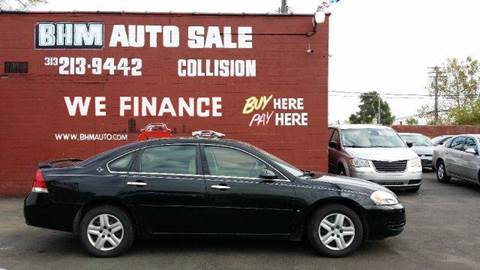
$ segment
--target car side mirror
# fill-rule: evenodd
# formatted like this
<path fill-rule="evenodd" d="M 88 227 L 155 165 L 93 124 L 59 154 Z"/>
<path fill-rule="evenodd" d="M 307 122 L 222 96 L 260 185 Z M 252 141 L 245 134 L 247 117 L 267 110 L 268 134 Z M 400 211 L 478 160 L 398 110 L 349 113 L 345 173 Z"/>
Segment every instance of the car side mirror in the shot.
<path fill-rule="evenodd" d="M 336 142 L 332 141 L 329 142 L 329 147 L 334 148 L 338 150 L 340 148 L 338 144 Z"/>
<path fill-rule="evenodd" d="M 276 174 L 272 171 L 267 169 L 263 171 L 259 176 L 260 178 L 270 180 L 276 179 L 278 178 Z"/>
<path fill-rule="evenodd" d="M 464 152 L 469 153 L 475 155 L 479 154 L 478 153 L 478 150 L 474 148 L 468 148 L 464 150 L 466 151 Z"/>
<path fill-rule="evenodd" d="M 410 142 L 406 142 L 406 144 L 410 149 L 413 145 L 414 144 Z"/>

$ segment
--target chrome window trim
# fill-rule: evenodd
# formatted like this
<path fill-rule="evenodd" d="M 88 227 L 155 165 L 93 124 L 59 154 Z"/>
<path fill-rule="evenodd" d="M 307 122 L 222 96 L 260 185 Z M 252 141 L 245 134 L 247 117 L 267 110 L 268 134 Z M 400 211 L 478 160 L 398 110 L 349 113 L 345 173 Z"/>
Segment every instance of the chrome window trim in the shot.
<path fill-rule="evenodd" d="M 248 180 L 258 180 L 256 181 L 265 180 L 264 178 L 247 177 L 227 176 L 217 175 L 205 175 L 205 177 L 210 178 L 214 178 L 229 179 Z M 267 179 L 274 182 L 290 182 L 289 180 L 279 179 Z M 218 181 L 213 179 L 212 179 L 209 181 Z M 207 180 L 209 180 L 208 178 Z"/>
<path fill-rule="evenodd" d="M 126 174 L 130 175 L 134 175 L 151 176 L 172 176 L 191 177 L 199 177 L 203 178 L 203 175 L 195 174 L 184 174 L 170 173 L 166 173 L 142 172 L 127 172 Z"/>
<path fill-rule="evenodd" d="M 201 143 L 200 145 L 206 146 L 210 146 L 228 148 L 240 151 L 245 153 L 261 161 L 266 164 L 270 167 L 272 168 L 278 173 L 286 179 L 269 179 L 273 181 L 284 182 L 291 182 L 288 177 L 287 177 L 281 172 L 269 163 L 267 162 L 263 159 L 249 152 L 234 146 L 227 145 L 215 144 Z M 214 175 L 205 175 L 205 177 L 212 177 L 216 178 L 219 177 L 223 178 L 242 179 L 263 180 L 265 180 L 261 178 L 243 177 L 232 176 Z"/>
<path fill-rule="evenodd" d="M 186 174 L 164 173 L 144 172 L 112 171 L 109 166 L 110 163 L 114 162 L 114 161 L 134 152 L 137 151 L 143 150 L 147 148 L 166 146 L 188 145 L 199 146 L 199 145 L 206 146 L 213 146 L 220 147 L 229 148 L 243 152 L 267 164 L 283 177 L 286 179 L 271 179 L 272 181 L 279 182 L 291 182 L 288 177 L 287 177 L 281 172 L 269 163 L 263 159 L 255 155 L 237 147 L 226 145 L 220 144 L 198 143 L 167 143 L 169 144 L 151 145 L 142 147 L 131 150 L 110 160 L 106 164 L 107 171 L 110 173 L 119 174 L 133 175 L 172 176 L 195 177 L 208 177 L 217 178 L 238 179 L 261 180 L 265 180 L 261 178 L 244 177 L 228 176 L 205 175 L 193 174 Z"/>

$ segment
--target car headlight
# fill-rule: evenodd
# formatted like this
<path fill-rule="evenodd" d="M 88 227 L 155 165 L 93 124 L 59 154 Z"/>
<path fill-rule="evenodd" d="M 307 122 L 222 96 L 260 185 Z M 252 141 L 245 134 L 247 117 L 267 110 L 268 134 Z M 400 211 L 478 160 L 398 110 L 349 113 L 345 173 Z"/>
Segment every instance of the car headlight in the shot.
<path fill-rule="evenodd" d="M 397 198 L 394 194 L 384 191 L 379 190 L 374 192 L 373 192 L 370 197 L 371 200 L 377 205 L 394 205 L 399 203 Z"/>
<path fill-rule="evenodd" d="M 418 156 L 417 158 L 413 158 L 415 159 L 408 160 L 407 166 L 410 168 L 419 167 L 421 168 L 422 166 L 421 160 Z"/>
<path fill-rule="evenodd" d="M 370 165 L 369 161 L 365 159 L 355 158 L 351 160 L 352 167 L 353 166 L 358 168 L 361 167 L 370 167 Z"/>

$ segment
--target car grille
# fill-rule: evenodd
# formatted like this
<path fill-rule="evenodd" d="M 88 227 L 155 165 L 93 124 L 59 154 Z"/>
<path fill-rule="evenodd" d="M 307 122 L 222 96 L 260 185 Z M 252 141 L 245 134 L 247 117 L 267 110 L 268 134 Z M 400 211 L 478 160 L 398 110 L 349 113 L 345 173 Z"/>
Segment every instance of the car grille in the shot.
<path fill-rule="evenodd" d="M 406 160 L 403 160 L 399 161 L 394 161 L 390 162 L 386 161 L 372 161 L 373 164 L 376 170 L 380 172 L 402 172 L 406 170 L 407 162 Z"/>

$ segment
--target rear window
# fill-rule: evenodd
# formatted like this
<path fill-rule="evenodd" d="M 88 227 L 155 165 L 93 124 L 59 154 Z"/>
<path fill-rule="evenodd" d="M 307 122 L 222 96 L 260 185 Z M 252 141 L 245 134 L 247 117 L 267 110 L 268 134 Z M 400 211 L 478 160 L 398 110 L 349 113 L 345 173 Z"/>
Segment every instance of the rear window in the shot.
<path fill-rule="evenodd" d="M 129 171 L 131 163 L 132 163 L 133 159 L 136 154 L 136 152 L 133 152 L 117 159 L 111 162 L 110 162 L 108 166 L 111 171 L 121 172 L 125 172 Z"/>

